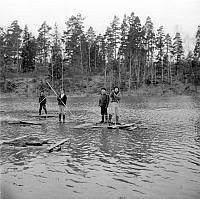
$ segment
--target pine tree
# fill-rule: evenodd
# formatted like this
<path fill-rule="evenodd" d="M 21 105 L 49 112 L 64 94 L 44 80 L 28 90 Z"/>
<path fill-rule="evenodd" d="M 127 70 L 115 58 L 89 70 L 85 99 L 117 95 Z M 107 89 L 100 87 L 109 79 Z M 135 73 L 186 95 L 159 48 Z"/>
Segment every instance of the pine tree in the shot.
<path fill-rule="evenodd" d="M 19 25 L 17 20 L 16 20 L 12 22 L 10 27 L 7 30 L 5 37 L 5 52 L 6 60 L 7 64 L 12 63 L 13 65 L 17 64 L 17 70 L 20 71 L 19 58 L 20 51 L 21 39 L 21 35 L 22 31 Z"/>
<path fill-rule="evenodd" d="M 155 74 L 154 72 L 153 61 L 155 45 L 155 38 L 154 27 L 153 22 L 152 22 L 150 17 L 148 16 L 145 23 L 144 28 L 145 32 L 145 36 L 144 36 L 146 41 L 147 55 L 147 66 L 150 67 L 151 81 L 149 82 L 153 83 L 154 79 L 154 74 Z"/>
<path fill-rule="evenodd" d="M 83 57 L 84 59 L 84 54 L 83 49 L 85 49 L 83 45 L 85 41 L 85 38 L 83 28 L 84 30 L 83 21 L 84 19 L 81 14 L 76 15 L 78 16 L 71 16 L 67 22 L 65 23 L 66 25 L 66 29 L 64 32 L 63 40 L 65 45 L 66 55 L 68 58 L 70 66 L 73 68 L 74 73 L 75 73 L 80 70 L 81 70 L 83 74 L 84 64 L 84 62 Z M 81 68 L 78 67 L 81 66 Z"/>
<path fill-rule="evenodd" d="M 5 33 L 3 29 L 3 28 L 0 27 L 0 65 L 1 71 L 2 69 L 5 64 L 4 55 L 5 57 Z"/>
<path fill-rule="evenodd" d="M 173 51 L 172 40 L 169 34 L 166 34 L 164 44 L 165 42 L 165 49 L 164 62 L 163 60 L 164 64 L 163 62 L 164 68 L 168 69 L 167 70 L 168 78 L 168 82 L 172 83 L 172 70 L 171 65 L 172 67 L 171 61 L 173 54 L 172 55 Z"/>
<path fill-rule="evenodd" d="M 22 56 L 21 68 L 22 72 L 26 72 L 33 71 L 35 69 L 35 65 L 36 49 L 36 43 L 35 38 L 31 35 L 33 34 L 29 33 L 27 25 L 26 25 L 23 32 L 22 43 L 22 48 L 21 58 Z"/>
<path fill-rule="evenodd" d="M 47 25 L 46 21 L 45 20 L 39 29 L 38 32 L 39 34 L 37 40 L 38 47 L 37 51 L 37 56 L 41 64 L 42 63 L 46 68 L 47 60 L 48 55 L 49 57 L 50 46 L 51 42 L 50 44 L 50 33 L 51 27 Z"/>
<path fill-rule="evenodd" d="M 179 32 L 178 31 L 175 35 L 173 44 L 173 54 L 175 62 L 176 67 L 175 72 L 176 70 L 176 75 L 178 75 L 178 67 L 180 64 L 183 57 L 183 49 L 182 40 L 181 36 Z"/>
<path fill-rule="evenodd" d="M 52 51 L 51 58 L 51 63 L 49 67 L 49 75 L 51 76 L 52 84 L 54 84 L 54 80 L 60 80 L 62 77 L 62 88 L 63 86 L 63 75 L 64 71 L 63 66 L 62 46 L 61 45 L 61 35 L 59 33 L 57 24 L 55 24 L 54 27 L 54 31 L 52 35 L 51 34 L 53 42 L 52 40 L 51 53 Z"/>
<path fill-rule="evenodd" d="M 95 55 L 95 50 L 94 52 L 95 45 L 95 41 L 96 37 L 94 29 L 91 27 L 90 26 L 86 33 L 86 38 L 88 45 L 88 66 L 90 73 L 92 70 L 93 67 L 94 69 L 95 63 L 95 59 L 94 61 Z M 92 57 L 93 59 L 90 58 Z M 92 53 L 91 51 L 92 49 Z M 92 62 L 92 66 L 91 65 Z"/>
<path fill-rule="evenodd" d="M 200 26 L 199 24 L 198 29 L 196 35 L 196 42 L 194 52 L 195 58 L 196 56 L 198 60 L 200 57 Z"/>
<path fill-rule="evenodd" d="M 123 91 L 124 89 L 125 91 L 126 81 L 126 71 L 128 63 L 128 55 L 127 57 L 128 49 L 128 36 L 129 30 L 128 19 L 126 15 L 124 15 L 123 21 L 121 25 L 120 40 L 120 44 L 118 53 L 119 61 L 120 62 L 119 65 L 119 85 Z"/>
<path fill-rule="evenodd" d="M 157 82 L 157 75 L 160 76 L 161 76 L 161 81 L 163 84 L 164 76 L 163 60 L 164 58 L 164 41 L 165 37 L 163 29 L 163 25 L 162 27 L 161 25 L 157 31 L 156 38 L 156 48 L 157 52 L 156 57 L 157 64 L 156 79 Z"/>
<path fill-rule="evenodd" d="M 129 18 L 129 24 L 130 28 L 128 36 L 128 47 L 130 64 L 129 65 L 129 93 L 131 89 L 132 69 L 132 65 L 134 65 L 135 74 L 136 80 L 136 86 L 139 86 L 141 79 L 140 80 L 141 72 L 141 56 L 142 44 L 143 46 L 142 41 L 143 33 L 139 17 L 138 16 L 134 16 L 134 14 L 133 12 Z"/>

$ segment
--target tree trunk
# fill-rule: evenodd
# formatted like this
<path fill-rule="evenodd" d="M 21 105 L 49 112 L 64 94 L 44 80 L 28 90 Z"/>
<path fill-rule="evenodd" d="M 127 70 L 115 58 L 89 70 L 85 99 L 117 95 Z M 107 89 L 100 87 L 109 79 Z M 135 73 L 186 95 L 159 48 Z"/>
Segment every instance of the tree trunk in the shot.
<path fill-rule="evenodd" d="M 119 77 L 118 86 L 120 89 L 121 85 L 121 71 L 120 62 L 120 58 L 119 60 L 119 64 L 118 62 L 119 67 L 118 71 L 119 69 L 119 74 L 117 75 L 119 75 L 118 79 Z"/>
<path fill-rule="evenodd" d="M 88 63 L 89 67 L 89 71 L 91 72 L 90 59 L 90 44 L 89 47 L 89 53 L 88 51 L 89 55 L 89 61 L 88 59 L 89 65 Z"/>
<path fill-rule="evenodd" d="M 132 61 L 131 52 L 130 54 L 129 67 L 129 85 L 128 92 L 130 96 L 131 92 L 131 83 L 132 69 L 131 71 L 132 67 L 131 64 L 132 66 L 131 59 Z"/>

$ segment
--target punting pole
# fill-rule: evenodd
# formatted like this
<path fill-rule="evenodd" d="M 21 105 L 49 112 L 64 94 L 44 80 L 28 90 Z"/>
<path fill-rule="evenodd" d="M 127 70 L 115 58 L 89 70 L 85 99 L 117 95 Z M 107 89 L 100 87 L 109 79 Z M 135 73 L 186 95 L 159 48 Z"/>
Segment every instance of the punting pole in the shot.
<path fill-rule="evenodd" d="M 59 97 L 57 93 L 50 84 L 50 83 L 46 81 L 46 82 L 51 89 L 54 93 L 60 100 L 65 107 L 67 108 L 70 113 L 74 118 L 74 120 L 76 120 L 74 114 L 70 111 L 69 107 L 65 104 L 63 102 L 60 97 Z"/>

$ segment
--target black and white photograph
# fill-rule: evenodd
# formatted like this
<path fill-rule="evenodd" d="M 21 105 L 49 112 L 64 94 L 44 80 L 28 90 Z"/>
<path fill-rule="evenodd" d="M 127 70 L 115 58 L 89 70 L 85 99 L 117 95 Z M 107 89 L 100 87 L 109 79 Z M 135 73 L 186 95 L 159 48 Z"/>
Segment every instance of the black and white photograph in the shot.
<path fill-rule="evenodd" d="M 0 119 L 0 199 L 200 199 L 200 10 L 200 0 L 63 0 L 0 0 Z"/>

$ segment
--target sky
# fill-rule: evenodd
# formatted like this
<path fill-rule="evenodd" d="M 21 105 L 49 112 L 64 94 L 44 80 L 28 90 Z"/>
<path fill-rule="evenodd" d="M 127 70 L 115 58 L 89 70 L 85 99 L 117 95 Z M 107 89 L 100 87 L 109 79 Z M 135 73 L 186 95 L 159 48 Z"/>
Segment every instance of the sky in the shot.
<path fill-rule="evenodd" d="M 27 24 L 30 31 L 37 35 L 37 31 L 43 22 L 46 20 L 48 25 L 52 26 L 57 22 L 60 32 L 62 33 L 65 27 L 65 22 L 73 15 L 80 13 L 85 17 L 84 25 L 86 30 L 91 26 L 94 28 L 97 34 L 104 33 L 107 27 L 112 21 L 115 15 L 119 17 L 122 21 L 124 14 L 129 15 L 132 11 L 140 18 L 142 26 L 144 24 L 147 17 L 150 16 L 155 26 L 155 30 L 162 25 L 164 26 L 165 33 L 169 33 L 173 38 L 176 31 L 181 32 L 185 47 L 191 49 L 193 46 L 198 25 L 200 25 L 200 14 L 199 10 L 200 6 L 200 0 L 97 0 L 26 0 L 1 0 L 0 22 L 0 26 L 4 28 L 8 27 L 15 20 L 17 20 L 22 28 Z"/>

